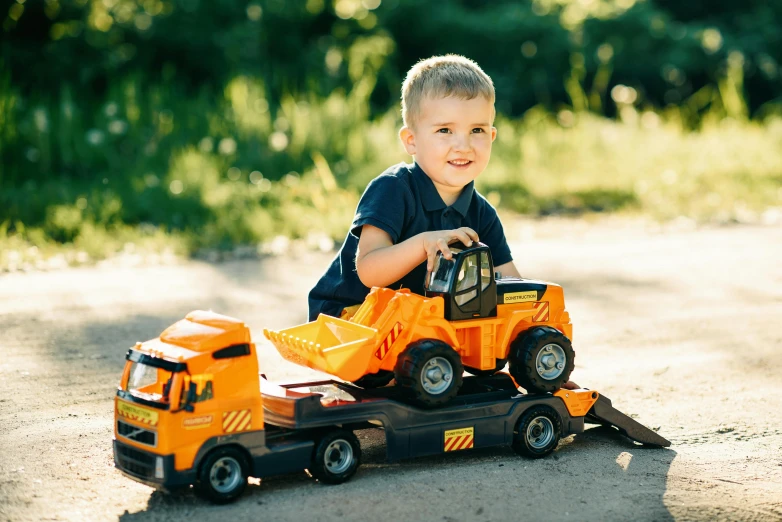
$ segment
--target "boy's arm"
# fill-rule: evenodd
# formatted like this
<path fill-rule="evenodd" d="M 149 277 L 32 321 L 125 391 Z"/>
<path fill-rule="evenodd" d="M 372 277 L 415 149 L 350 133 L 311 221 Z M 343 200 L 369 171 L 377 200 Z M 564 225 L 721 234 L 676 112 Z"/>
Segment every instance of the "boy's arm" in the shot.
<path fill-rule="evenodd" d="M 512 277 L 521 278 L 521 276 L 515 265 L 512 260 L 502 265 L 495 267 L 495 271 L 499 272 L 504 277 L 508 277 L 508 276 Z"/>
<path fill-rule="evenodd" d="M 427 270 L 431 272 L 437 251 L 442 251 L 447 260 L 452 258 L 448 244 L 458 240 L 468 246 L 479 239 L 476 232 L 466 226 L 457 229 L 426 232 L 419 234 L 397 244 L 393 243 L 388 233 L 379 228 L 366 224 L 361 229 L 356 259 L 357 274 L 364 285 L 370 288 L 374 286 L 385 287 L 399 280 L 427 259 Z"/>

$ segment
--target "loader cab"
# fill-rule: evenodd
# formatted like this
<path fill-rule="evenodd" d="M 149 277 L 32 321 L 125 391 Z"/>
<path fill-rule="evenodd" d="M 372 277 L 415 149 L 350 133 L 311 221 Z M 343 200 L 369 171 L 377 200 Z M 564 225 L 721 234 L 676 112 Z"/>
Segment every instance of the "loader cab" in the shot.
<path fill-rule="evenodd" d="M 428 274 L 425 291 L 427 297 L 441 296 L 444 300 L 445 318 L 451 321 L 473 319 L 483 317 L 495 317 L 497 313 L 497 294 L 493 263 L 489 247 L 481 242 L 468 249 L 460 243 L 449 245 L 453 256 L 450 260 L 438 252 L 432 272 Z"/>

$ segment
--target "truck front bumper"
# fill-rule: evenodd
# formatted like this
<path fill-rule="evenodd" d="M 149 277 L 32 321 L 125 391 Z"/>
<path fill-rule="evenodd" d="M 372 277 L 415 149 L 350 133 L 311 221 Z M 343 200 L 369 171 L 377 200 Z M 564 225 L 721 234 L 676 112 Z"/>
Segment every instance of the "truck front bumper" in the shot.
<path fill-rule="evenodd" d="M 115 467 L 128 477 L 157 489 L 174 490 L 186 487 L 194 483 L 196 478 L 195 470 L 177 471 L 174 466 L 174 455 L 158 455 L 115 440 L 113 444 Z"/>

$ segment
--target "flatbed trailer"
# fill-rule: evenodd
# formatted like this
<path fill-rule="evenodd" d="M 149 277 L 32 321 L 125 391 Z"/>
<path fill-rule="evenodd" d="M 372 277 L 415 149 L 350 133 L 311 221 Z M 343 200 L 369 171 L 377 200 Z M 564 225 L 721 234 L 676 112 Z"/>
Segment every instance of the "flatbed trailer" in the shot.
<path fill-rule="evenodd" d="M 522 394 L 508 375 L 500 373 L 490 377 L 466 377 L 461 392 L 448 406 L 436 409 L 423 409 L 405 402 L 394 387 L 366 390 L 335 380 L 277 385 L 262 378 L 261 385 L 267 429 L 304 433 L 336 427 L 351 430 L 381 427 L 385 433 L 387 458 L 390 462 L 462 449 L 480 448 L 510 444 L 527 456 L 542 457 L 552 452 L 561 437 L 584 432 L 585 423 L 610 425 L 632 440 L 649 446 L 668 447 L 671 442 L 613 408 L 611 400 L 592 390 L 561 390 L 553 394 Z M 552 422 L 552 428 L 557 427 L 547 444 L 533 445 L 532 454 L 525 452 L 526 447 L 518 430 L 521 418 L 527 413 L 542 409 L 555 413 L 559 422 Z M 310 446 L 301 457 L 302 468 L 308 467 L 307 459 L 313 450 Z M 449 434 L 463 432 L 461 445 Z"/>

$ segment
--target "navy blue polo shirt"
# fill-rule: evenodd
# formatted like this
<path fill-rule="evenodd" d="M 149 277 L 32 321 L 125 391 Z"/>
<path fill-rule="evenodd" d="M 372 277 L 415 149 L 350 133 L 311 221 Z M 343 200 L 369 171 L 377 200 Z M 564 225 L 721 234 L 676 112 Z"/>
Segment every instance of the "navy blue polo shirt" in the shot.
<path fill-rule="evenodd" d="M 493 206 L 475 190 L 472 182 L 466 186 L 453 205 L 447 206 L 440 196 L 431 180 L 417 164 L 409 165 L 402 163 L 389 168 L 368 185 L 358 204 L 351 228 L 339 252 L 324 274 L 309 294 L 309 319 L 314 320 L 321 313 L 337 317 L 345 307 L 362 303 L 370 289 L 363 284 L 358 277 L 355 262 L 359 238 L 363 225 L 371 225 L 387 232 L 393 243 L 397 244 L 423 232 L 458 228 L 464 226 L 471 228 L 477 232 L 481 241 L 490 247 L 495 266 L 499 266 L 512 260 L 501 223 Z M 407 288 L 415 293 L 423 295 L 426 272 L 426 261 L 388 287 L 396 289 Z"/>

